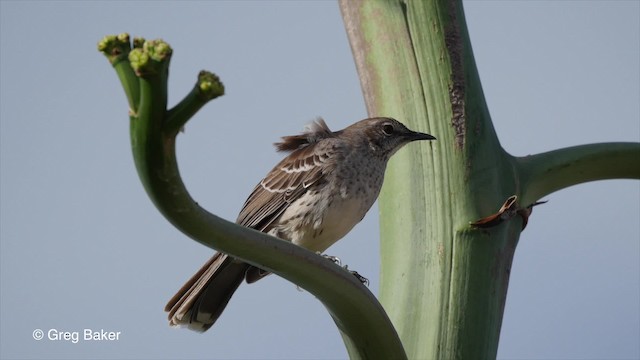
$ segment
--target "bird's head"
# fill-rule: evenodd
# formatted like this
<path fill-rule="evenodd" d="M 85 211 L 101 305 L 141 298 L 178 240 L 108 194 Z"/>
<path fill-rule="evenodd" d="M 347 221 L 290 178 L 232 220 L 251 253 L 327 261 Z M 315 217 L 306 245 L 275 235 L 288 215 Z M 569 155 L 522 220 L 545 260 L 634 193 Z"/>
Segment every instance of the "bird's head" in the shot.
<path fill-rule="evenodd" d="M 434 136 L 424 133 L 416 132 L 409 129 L 404 125 L 398 121 L 392 118 L 379 117 L 362 120 L 344 129 L 341 135 L 352 139 L 362 139 L 371 150 L 387 159 L 391 157 L 394 153 L 408 143 L 419 140 L 436 140 Z"/>

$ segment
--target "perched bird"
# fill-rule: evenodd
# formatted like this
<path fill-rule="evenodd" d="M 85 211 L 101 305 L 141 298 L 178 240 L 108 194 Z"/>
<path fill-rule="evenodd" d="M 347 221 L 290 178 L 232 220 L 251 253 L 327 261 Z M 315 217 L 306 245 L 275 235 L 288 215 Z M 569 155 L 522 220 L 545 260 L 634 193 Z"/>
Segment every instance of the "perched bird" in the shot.
<path fill-rule="evenodd" d="M 343 237 L 362 219 L 378 197 L 383 181 L 387 162 L 394 153 L 407 143 L 418 140 L 435 140 L 432 135 L 411 131 L 395 119 L 379 117 L 362 120 L 342 130 L 333 133 L 321 118 L 310 124 L 301 135 L 283 137 L 281 142 L 275 144 L 277 150 L 291 153 L 274 167 L 256 187 L 246 201 L 236 221 L 240 225 L 256 229 L 314 251 L 321 252 Z M 218 252 L 170 299 L 165 308 L 169 315 L 170 325 L 187 325 L 190 329 L 203 332 L 210 328 L 219 317 L 234 293 L 243 280 L 252 283 L 267 275 L 266 271 L 250 265 L 223 253 Z"/>

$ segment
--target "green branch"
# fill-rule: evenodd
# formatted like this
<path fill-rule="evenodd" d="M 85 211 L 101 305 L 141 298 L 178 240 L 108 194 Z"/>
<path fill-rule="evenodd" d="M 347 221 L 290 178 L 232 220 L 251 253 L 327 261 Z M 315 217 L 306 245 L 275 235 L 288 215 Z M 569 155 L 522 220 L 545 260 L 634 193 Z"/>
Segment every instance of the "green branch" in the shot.
<path fill-rule="evenodd" d="M 203 106 L 209 101 L 224 94 L 224 87 L 221 81 L 215 74 L 205 71 L 201 71 L 198 77 L 197 83 L 189 94 L 173 108 L 168 111 L 167 128 L 170 133 L 178 132 L 193 115 Z"/>
<path fill-rule="evenodd" d="M 640 179 L 640 143 L 600 143 L 571 147 L 525 157 L 514 158 L 519 171 L 523 193 L 522 203 L 530 203 L 560 189 L 590 181 L 609 179 Z"/>
<path fill-rule="evenodd" d="M 98 43 L 98 50 L 104 54 L 115 69 L 118 76 L 125 91 L 129 105 L 131 114 L 136 113 L 139 100 L 139 91 L 138 80 L 128 60 L 128 57 L 131 50 L 131 46 L 128 33 L 106 36 Z"/>
<path fill-rule="evenodd" d="M 110 60 L 114 59 L 119 66 L 113 66 L 120 78 L 131 108 L 130 132 L 133 155 L 139 177 L 147 193 L 160 212 L 177 228 L 191 238 L 209 247 L 226 253 L 279 275 L 300 286 L 314 295 L 325 305 L 341 333 L 352 358 L 406 358 L 401 342 L 386 313 L 373 294 L 348 271 L 318 255 L 294 244 L 224 220 L 200 207 L 192 198 L 181 180 L 176 159 L 175 146 L 178 130 L 208 101 L 224 93 L 224 87 L 216 76 L 207 72 L 201 72 L 194 88 L 189 95 L 171 110 L 166 111 L 168 70 L 172 49 L 161 40 L 149 41 L 134 38 L 134 50 L 123 43 L 130 38 L 126 35 L 110 36 L 101 41 L 98 47 Z M 114 55 L 112 50 L 117 39 L 120 53 Z M 124 59 L 123 54 L 128 52 L 128 58 Z"/>

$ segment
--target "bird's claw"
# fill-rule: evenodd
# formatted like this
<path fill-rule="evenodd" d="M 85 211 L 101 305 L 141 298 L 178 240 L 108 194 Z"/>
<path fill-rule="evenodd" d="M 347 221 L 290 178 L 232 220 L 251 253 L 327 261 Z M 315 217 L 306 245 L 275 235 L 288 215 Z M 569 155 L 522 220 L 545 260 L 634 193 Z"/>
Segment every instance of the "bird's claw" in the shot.
<path fill-rule="evenodd" d="M 369 286 L 369 280 L 366 278 L 362 276 L 356 271 L 350 270 L 348 269 L 348 265 L 346 265 L 342 267 L 353 275 L 363 284 L 367 286 Z M 338 257 L 325 254 L 318 252 L 317 253 L 317 254 L 331 261 L 336 264 L 336 265 L 341 266 L 341 261 Z"/>
<path fill-rule="evenodd" d="M 344 269 L 348 271 L 353 275 L 364 285 L 369 286 L 369 280 L 361 275 L 356 271 L 352 270 L 349 270 L 347 264 L 346 266 L 345 264 Z"/>
<path fill-rule="evenodd" d="M 338 257 L 317 252 L 317 254 L 331 261 L 337 265 L 339 266 L 341 265 L 341 261 Z"/>

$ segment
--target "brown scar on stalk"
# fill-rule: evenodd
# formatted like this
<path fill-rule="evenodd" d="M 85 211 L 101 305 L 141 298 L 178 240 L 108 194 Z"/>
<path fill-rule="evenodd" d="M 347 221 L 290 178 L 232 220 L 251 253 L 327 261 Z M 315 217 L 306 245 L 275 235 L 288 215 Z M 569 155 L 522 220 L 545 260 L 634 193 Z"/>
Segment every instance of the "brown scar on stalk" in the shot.
<path fill-rule="evenodd" d="M 487 228 L 494 227 L 504 222 L 513 218 L 517 214 L 523 218 L 522 230 L 524 230 L 528 223 L 528 219 L 532 212 L 534 206 L 546 203 L 548 201 L 543 201 L 535 202 L 524 207 L 520 206 L 517 201 L 518 197 L 516 195 L 512 195 L 506 200 L 497 213 L 493 214 L 470 223 L 471 226 L 479 228 Z"/>

